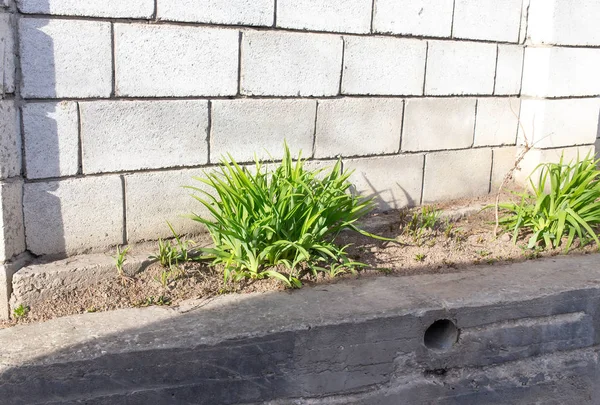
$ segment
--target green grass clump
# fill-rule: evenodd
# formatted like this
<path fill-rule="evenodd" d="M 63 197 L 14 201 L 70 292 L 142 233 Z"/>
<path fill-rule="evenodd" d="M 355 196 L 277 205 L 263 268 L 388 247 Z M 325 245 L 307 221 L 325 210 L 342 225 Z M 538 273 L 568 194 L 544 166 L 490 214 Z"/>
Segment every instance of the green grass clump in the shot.
<path fill-rule="evenodd" d="M 201 194 L 193 196 L 209 210 L 213 218 L 209 219 L 193 214 L 193 219 L 205 225 L 213 239 L 215 247 L 211 249 L 201 249 L 205 258 L 213 260 L 213 264 L 224 264 L 226 282 L 230 277 L 237 281 L 246 278 L 257 279 L 272 277 L 280 280 L 290 287 L 301 287 L 299 265 L 306 264 L 305 268 L 315 274 L 326 269 L 318 264 L 330 263 L 330 275 L 343 273 L 339 266 L 353 268 L 361 264 L 350 261 L 346 252 L 347 246 L 337 246 L 333 241 L 342 230 L 350 229 L 366 235 L 374 236 L 357 228 L 356 221 L 372 210 L 375 206 L 371 199 L 364 199 L 349 193 L 350 184 L 348 180 L 351 172 L 343 172 L 339 161 L 330 169 L 308 170 L 300 154 L 296 161 L 292 160 L 289 149 L 286 144 L 282 162 L 273 170 L 269 170 L 257 160 L 254 170 L 239 166 L 231 156 L 223 160 L 218 171 L 206 174 L 206 178 L 194 178 L 211 187 L 208 192 L 196 187 L 189 187 Z M 275 266 L 283 266 L 286 271 L 276 270 Z"/>
<path fill-rule="evenodd" d="M 30 311 L 30 307 L 23 304 L 20 304 L 20 305 L 13 309 L 13 318 L 18 320 L 20 319 L 24 319 L 28 315 Z"/>
<path fill-rule="evenodd" d="M 596 168 L 599 162 L 588 156 L 581 161 L 578 156 L 577 161 L 565 164 L 562 156 L 558 163 L 549 163 L 538 166 L 539 176 L 536 183 L 530 177 L 530 182 L 533 192 L 526 191 L 517 194 L 520 198 L 520 202 L 501 203 L 498 207 L 508 213 L 498 222 L 513 233 L 513 241 L 515 244 L 521 231 L 531 233 L 528 244 L 528 248 L 533 248 L 540 244 L 545 248 L 555 248 L 561 245 L 563 237 L 567 237 L 565 249 L 568 252 L 576 236 L 583 243 L 591 238 L 600 246 L 600 242 L 593 228 L 600 224 L 600 171 Z"/>

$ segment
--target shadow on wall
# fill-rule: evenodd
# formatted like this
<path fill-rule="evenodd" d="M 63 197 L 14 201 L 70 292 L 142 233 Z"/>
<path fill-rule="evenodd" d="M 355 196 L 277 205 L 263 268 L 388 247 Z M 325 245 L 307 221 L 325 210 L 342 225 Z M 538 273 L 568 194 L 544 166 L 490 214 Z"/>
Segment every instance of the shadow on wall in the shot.
<path fill-rule="evenodd" d="M 19 20 L 21 67 L 21 90 L 24 101 L 22 109 L 24 136 L 24 161 L 26 182 L 24 196 L 24 214 L 27 248 L 35 255 L 48 255 L 57 258 L 65 255 L 66 249 L 63 210 L 60 194 L 61 182 L 54 180 L 64 175 L 61 160 L 65 151 L 60 148 L 65 142 L 60 135 L 63 128 L 59 128 L 66 106 L 64 102 L 38 101 L 34 99 L 49 99 L 57 97 L 56 66 L 59 62 L 52 35 L 47 33 L 51 23 L 49 19 L 23 17 Z M 48 2 L 39 6 L 49 10 Z M 75 166 L 75 171 L 67 174 L 77 174 L 79 169 Z"/>

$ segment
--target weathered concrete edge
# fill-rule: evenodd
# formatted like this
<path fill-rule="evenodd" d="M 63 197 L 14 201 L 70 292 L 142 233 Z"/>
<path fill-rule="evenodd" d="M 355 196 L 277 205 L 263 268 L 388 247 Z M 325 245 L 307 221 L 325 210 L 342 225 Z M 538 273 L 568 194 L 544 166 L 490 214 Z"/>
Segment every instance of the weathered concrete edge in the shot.
<path fill-rule="evenodd" d="M 49 262 L 30 260 L 21 264 L 20 268 L 12 275 L 12 292 L 9 303 L 11 310 L 21 304 L 33 306 L 52 298 L 56 294 L 72 290 L 84 288 L 111 277 L 116 277 L 118 273 L 115 264 L 115 259 L 109 252 L 75 256 L 60 260 Z M 134 245 L 132 253 L 127 255 L 124 270 L 126 274 L 135 274 L 148 266 L 156 260 L 149 258 L 156 253 L 146 243 L 138 246 Z"/>
<path fill-rule="evenodd" d="M 600 295 L 600 269 L 597 265 L 600 255 L 590 255 L 557 257 L 501 266 L 480 266 L 456 273 L 400 277 L 388 276 L 375 277 L 309 287 L 294 291 L 221 296 L 210 300 L 191 300 L 176 308 L 159 307 L 126 309 L 108 312 L 77 315 L 56 319 L 43 323 L 17 326 L 0 331 L 0 369 L 34 363 L 39 359 L 55 362 L 89 359 L 109 353 L 115 354 L 136 351 L 215 345 L 233 339 L 261 337 L 276 333 L 305 330 L 321 326 L 366 322 L 370 320 L 402 316 L 410 314 L 419 317 L 427 313 L 437 313 L 439 317 L 447 316 L 452 320 L 455 311 L 473 308 L 501 306 L 512 303 L 523 303 L 568 293 L 586 292 L 593 295 Z M 148 328 L 157 331 L 163 321 L 178 322 L 177 339 L 145 342 L 136 341 L 139 329 Z M 480 319 L 458 325 L 462 329 L 506 320 L 491 311 L 484 322 Z M 90 342 L 94 345 L 84 352 L 73 353 L 65 349 Z M 261 308 L 257 313 L 253 308 Z M 429 325 L 423 324 L 423 330 Z"/>
<path fill-rule="evenodd" d="M 20 304 L 34 306 L 64 291 L 83 288 L 116 275 L 113 252 L 105 252 L 73 256 L 68 258 L 49 262 L 42 260 L 34 260 L 28 257 L 11 265 L 10 280 L 8 306 L 4 308 L 2 303 L 6 301 L 0 294 L 0 319 L 7 319 L 10 312 Z M 157 251 L 156 244 L 152 243 L 131 244 L 131 253 L 127 255 L 127 260 L 124 267 L 127 274 L 135 274 L 150 265 L 154 260 L 149 258 Z M 388 213 L 380 213 L 370 217 L 360 225 L 369 232 L 376 233 L 398 223 L 399 219 L 397 212 L 393 211 Z M 454 221 L 483 209 L 485 204 L 474 204 L 474 205 L 443 211 L 442 218 Z"/>

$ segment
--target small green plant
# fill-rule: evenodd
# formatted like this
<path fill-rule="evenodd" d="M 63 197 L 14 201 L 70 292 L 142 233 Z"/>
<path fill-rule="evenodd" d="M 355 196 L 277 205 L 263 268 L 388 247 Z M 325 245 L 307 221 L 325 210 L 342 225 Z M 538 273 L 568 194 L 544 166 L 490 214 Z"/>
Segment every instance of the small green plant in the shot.
<path fill-rule="evenodd" d="M 444 229 L 444 236 L 448 239 L 450 239 L 452 237 L 454 228 L 454 223 L 453 223 L 448 219 L 446 219 L 446 221 Z"/>
<path fill-rule="evenodd" d="M 322 272 L 331 278 L 334 278 L 338 276 L 349 272 L 353 274 L 357 274 L 357 268 L 366 267 L 363 263 L 351 261 L 345 259 L 345 261 L 337 263 L 334 262 L 330 263 L 328 267 L 321 267 L 312 264 L 310 268 L 316 276 L 316 271 Z"/>
<path fill-rule="evenodd" d="M 378 268 L 377 270 L 382 273 L 388 275 L 393 273 L 395 271 L 391 268 Z"/>
<path fill-rule="evenodd" d="M 420 253 L 415 255 L 414 260 L 418 262 L 423 262 L 425 260 L 426 256 L 425 254 Z"/>
<path fill-rule="evenodd" d="M 163 269 L 159 275 L 154 277 L 154 278 L 163 288 L 167 288 L 171 281 L 172 271 L 173 270 L 167 269 Z"/>
<path fill-rule="evenodd" d="M 207 173 L 205 178 L 195 178 L 210 187 L 211 193 L 196 187 L 188 187 L 201 194 L 194 197 L 211 212 L 213 220 L 196 215 L 192 218 L 206 226 L 216 246 L 211 249 L 202 248 L 203 258 L 210 260 L 216 265 L 224 265 L 224 280 L 245 278 L 260 279 L 266 277 L 276 278 L 290 287 L 299 287 L 301 275 L 298 269 L 301 263 L 306 263 L 308 268 L 324 261 L 348 264 L 346 247 L 337 246 L 334 241 L 342 230 L 354 230 L 364 235 L 377 237 L 358 228 L 357 221 L 373 209 L 374 204 L 371 199 L 364 199 L 350 193 L 349 179 L 351 172 L 343 171 L 340 160 L 330 169 L 307 170 L 300 154 L 294 163 L 286 143 L 282 163 L 269 172 L 261 162 L 257 161 L 254 170 L 239 166 L 231 156 L 222 160 L 218 171 Z M 280 265 L 287 269 L 285 274 L 273 268 Z"/>
<path fill-rule="evenodd" d="M 421 239 L 427 230 L 432 231 L 438 226 L 441 212 L 432 206 L 422 206 L 419 212 L 415 212 L 410 218 L 404 229 L 404 232 L 412 236 L 414 240 L 420 243 Z"/>
<path fill-rule="evenodd" d="M 158 254 L 150 257 L 152 259 L 158 260 L 162 266 L 170 268 L 175 265 L 176 266 L 192 259 L 192 246 L 196 243 L 193 241 L 184 239 L 176 232 L 171 224 L 168 221 L 167 224 L 175 240 L 175 243 L 165 240 L 159 238 L 158 243 L 158 247 L 159 249 Z"/>
<path fill-rule="evenodd" d="M 479 256 L 483 257 L 487 257 L 487 256 L 491 255 L 491 252 L 486 250 L 477 250 L 476 252 Z"/>
<path fill-rule="evenodd" d="M 522 232 L 531 233 L 527 246 L 530 250 L 540 244 L 545 248 L 555 248 L 561 245 L 563 238 L 566 238 L 565 252 L 569 250 L 576 236 L 583 243 L 589 238 L 600 244 L 594 228 L 600 224 L 600 172 L 597 168 L 599 161 L 595 160 L 588 155 L 581 161 L 578 156 L 577 161 L 565 164 L 562 156 L 558 163 L 549 163 L 540 165 L 535 169 L 540 172 L 536 183 L 530 178 L 530 182 L 533 192 L 514 193 L 520 198 L 519 202 L 500 203 L 499 207 L 507 214 L 499 219 L 500 224 L 513 233 L 513 244 Z"/>
<path fill-rule="evenodd" d="M 124 265 L 127 259 L 126 257 L 131 247 L 127 247 L 124 249 L 122 251 L 120 246 L 117 246 L 116 255 L 112 257 L 115 261 L 115 266 L 117 270 L 118 275 L 120 276 L 123 281 L 130 279 L 124 272 Z"/>
<path fill-rule="evenodd" d="M 30 307 L 23 304 L 20 304 L 20 305 L 13 309 L 13 317 L 18 320 L 20 319 L 24 319 L 28 315 L 30 311 Z"/>
<path fill-rule="evenodd" d="M 144 300 L 139 301 L 136 305 L 138 307 L 161 306 L 167 306 L 171 305 L 171 300 L 169 297 L 161 295 L 157 297 L 151 296 L 148 297 Z"/>

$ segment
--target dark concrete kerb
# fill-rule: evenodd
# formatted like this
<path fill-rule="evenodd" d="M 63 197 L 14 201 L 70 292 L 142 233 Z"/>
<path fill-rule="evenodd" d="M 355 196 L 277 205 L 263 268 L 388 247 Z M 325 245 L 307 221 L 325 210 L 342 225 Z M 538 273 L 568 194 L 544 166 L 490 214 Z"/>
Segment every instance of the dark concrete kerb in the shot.
<path fill-rule="evenodd" d="M 90 404 L 160 404 L 164 403 L 223 404 L 549 404 L 600 404 L 598 362 L 600 290 L 599 255 L 556 258 L 506 266 L 480 267 L 454 274 L 371 278 L 287 292 L 222 297 L 209 302 L 191 302 L 177 309 L 149 308 L 80 315 L 0 331 L 0 399 L 7 404 L 85 403 Z"/>

